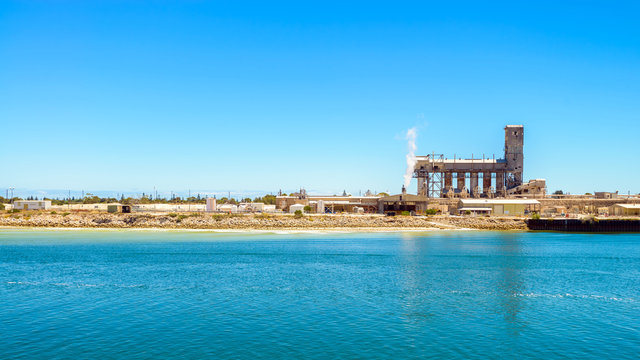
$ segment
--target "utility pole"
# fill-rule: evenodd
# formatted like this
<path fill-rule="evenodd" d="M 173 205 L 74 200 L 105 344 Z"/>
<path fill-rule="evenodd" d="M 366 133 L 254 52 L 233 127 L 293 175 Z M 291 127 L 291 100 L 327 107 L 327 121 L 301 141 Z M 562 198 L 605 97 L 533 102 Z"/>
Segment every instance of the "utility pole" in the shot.
<path fill-rule="evenodd" d="M 10 187 L 9 189 L 11 192 L 11 198 L 10 203 L 13 203 L 14 193 L 14 189 L 15 189 L 14 187 Z"/>

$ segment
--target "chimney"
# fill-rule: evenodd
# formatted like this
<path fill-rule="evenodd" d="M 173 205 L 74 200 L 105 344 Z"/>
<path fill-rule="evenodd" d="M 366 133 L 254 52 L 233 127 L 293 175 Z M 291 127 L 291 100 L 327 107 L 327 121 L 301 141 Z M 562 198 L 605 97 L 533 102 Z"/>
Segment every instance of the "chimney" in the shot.
<path fill-rule="evenodd" d="M 405 195 L 406 195 L 406 188 L 403 184 L 402 189 L 402 194 Z"/>

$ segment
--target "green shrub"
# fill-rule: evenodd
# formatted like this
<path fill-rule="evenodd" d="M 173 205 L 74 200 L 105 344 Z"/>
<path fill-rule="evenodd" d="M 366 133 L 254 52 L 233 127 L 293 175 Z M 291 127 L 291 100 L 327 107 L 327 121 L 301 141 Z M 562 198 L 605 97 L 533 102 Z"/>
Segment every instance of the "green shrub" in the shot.
<path fill-rule="evenodd" d="M 304 210 L 304 212 L 309 213 L 311 212 L 311 207 L 308 205 L 303 208 Z"/>
<path fill-rule="evenodd" d="M 190 216 L 187 215 L 181 214 L 177 216 L 177 219 L 181 221 L 182 220 Z"/>
<path fill-rule="evenodd" d="M 533 214 L 532 212 L 531 219 L 535 220 L 539 220 L 541 217 L 539 213 L 535 212 Z"/>
<path fill-rule="evenodd" d="M 4 210 L 5 208 L 4 204 L 1 204 L 0 202 L 0 210 Z"/>
<path fill-rule="evenodd" d="M 22 210 L 18 209 L 14 209 L 16 208 L 12 209 L 8 212 L 11 213 L 18 213 Z"/>
<path fill-rule="evenodd" d="M 303 216 L 303 212 L 300 210 L 296 210 L 294 213 L 294 218 L 302 218 Z"/>
<path fill-rule="evenodd" d="M 169 213 L 168 216 L 174 218 L 178 216 L 178 214 L 176 213 Z"/>
<path fill-rule="evenodd" d="M 465 213 L 465 215 L 471 215 L 471 211 L 470 210 L 466 210 Z"/>
<path fill-rule="evenodd" d="M 61 214 L 63 215 L 61 216 L 65 217 L 71 214 L 69 213 L 71 212 L 65 212 Z"/>
<path fill-rule="evenodd" d="M 58 213 L 55 211 L 51 211 L 50 213 L 51 215 L 55 215 Z"/>
<path fill-rule="evenodd" d="M 408 211 L 402 211 L 401 214 L 403 216 L 409 216 L 412 214 Z"/>
<path fill-rule="evenodd" d="M 426 215 L 436 215 L 438 212 L 438 210 L 436 209 L 427 209 L 425 212 Z"/>

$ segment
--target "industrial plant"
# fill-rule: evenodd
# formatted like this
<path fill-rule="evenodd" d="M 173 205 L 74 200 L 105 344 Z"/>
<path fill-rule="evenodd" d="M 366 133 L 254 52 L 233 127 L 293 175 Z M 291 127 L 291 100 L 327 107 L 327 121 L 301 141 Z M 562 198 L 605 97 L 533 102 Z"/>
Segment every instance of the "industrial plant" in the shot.
<path fill-rule="evenodd" d="M 403 186 L 401 192 L 395 195 L 337 196 L 307 195 L 303 188 L 296 193 L 285 196 L 278 196 L 276 202 L 277 209 L 286 212 L 305 208 L 316 213 L 333 213 L 337 212 L 395 214 L 405 213 L 414 214 L 437 213 L 448 214 L 501 215 L 521 216 L 533 213 L 563 216 L 568 214 L 629 215 L 639 215 L 640 205 L 634 203 L 638 200 L 630 196 L 624 197 L 612 192 L 596 192 L 592 195 L 582 195 L 578 196 L 560 195 L 547 196 L 546 180 L 538 178 L 527 181 L 523 181 L 524 165 L 524 125 L 507 125 L 504 129 L 504 153 L 502 158 L 488 157 L 484 156 L 467 158 L 449 157 L 434 153 L 424 156 L 416 156 L 413 169 L 409 169 L 413 178 L 417 179 L 417 193 L 412 194 Z"/>
<path fill-rule="evenodd" d="M 238 201 L 228 202 L 229 199 L 203 198 L 201 203 L 180 202 L 170 203 L 144 203 L 135 201 L 123 204 L 110 202 L 52 204 L 51 200 L 17 200 L 1 206 L 8 210 L 49 210 L 104 211 L 112 213 L 144 212 L 148 213 L 189 212 L 224 213 L 278 213 L 351 214 L 419 215 L 434 214 L 500 216 L 524 216 L 535 213 L 544 216 L 594 215 L 599 216 L 640 216 L 640 196 L 622 195 L 617 192 L 596 191 L 592 194 L 578 195 L 555 194 L 547 195 L 545 179 L 537 178 L 524 182 L 524 125 L 506 125 L 504 129 L 504 154 L 499 158 L 473 155 L 469 158 L 434 153 L 424 156 L 415 156 L 415 143 L 410 143 L 410 154 L 404 180 L 405 184 L 397 194 L 375 193 L 368 191 L 362 196 L 343 195 L 309 195 L 305 189 L 289 194 L 272 195 L 269 203 L 254 201 Z M 406 188 L 413 177 L 418 184 L 414 193 Z M 410 141 L 415 140 L 415 132 L 412 128 L 408 133 L 414 134 Z"/>
<path fill-rule="evenodd" d="M 515 195 L 544 196 L 546 183 L 544 179 L 535 179 L 523 185 L 524 145 L 524 127 L 520 125 L 508 125 L 504 128 L 505 134 L 504 157 L 500 159 L 482 157 L 478 158 L 463 159 L 454 157 L 450 159 L 441 154 L 434 154 L 417 157 L 414 174 L 418 184 L 417 194 L 431 198 L 454 197 L 467 198 L 465 197 L 483 198 L 505 197 Z"/>

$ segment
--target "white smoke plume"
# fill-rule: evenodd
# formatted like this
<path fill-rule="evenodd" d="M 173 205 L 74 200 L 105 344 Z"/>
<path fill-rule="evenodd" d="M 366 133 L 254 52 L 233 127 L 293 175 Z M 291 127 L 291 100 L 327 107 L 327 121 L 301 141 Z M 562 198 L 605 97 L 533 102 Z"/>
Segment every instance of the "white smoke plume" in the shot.
<path fill-rule="evenodd" d="M 417 149 L 416 143 L 417 131 L 416 127 L 411 127 L 407 132 L 405 137 L 408 142 L 408 152 L 406 156 L 407 167 L 404 176 L 404 185 L 406 189 L 409 186 L 415 167 L 417 161 L 415 153 Z"/>

